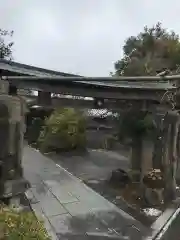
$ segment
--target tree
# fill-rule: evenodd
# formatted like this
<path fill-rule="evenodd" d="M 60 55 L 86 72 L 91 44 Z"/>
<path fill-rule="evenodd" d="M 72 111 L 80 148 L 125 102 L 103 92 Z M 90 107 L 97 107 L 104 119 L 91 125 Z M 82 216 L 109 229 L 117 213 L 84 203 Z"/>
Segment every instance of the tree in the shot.
<path fill-rule="evenodd" d="M 169 32 L 162 27 L 161 23 L 157 23 L 157 24 L 149 29 L 146 25 L 143 32 L 141 32 L 136 36 L 132 36 L 127 39 L 123 48 L 124 55 L 122 59 L 118 61 L 114 64 L 115 69 L 115 73 L 112 75 L 119 76 L 130 76 L 151 75 L 155 75 L 167 69 L 174 73 L 178 72 L 180 69 L 180 39 L 178 35 L 173 31 Z"/>
<path fill-rule="evenodd" d="M 12 58 L 12 47 L 14 43 L 11 41 L 9 41 L 13 35 L 13 31 L 9 31 L 1 29 L 0 30 L 0 58 L 3 59 L 7 59 L 11 60 Z"/>

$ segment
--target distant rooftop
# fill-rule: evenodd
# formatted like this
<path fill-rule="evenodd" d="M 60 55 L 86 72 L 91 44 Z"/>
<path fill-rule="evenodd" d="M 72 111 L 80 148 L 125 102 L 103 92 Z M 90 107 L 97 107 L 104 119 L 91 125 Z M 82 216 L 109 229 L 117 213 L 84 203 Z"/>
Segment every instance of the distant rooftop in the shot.
<path fill-rule="evenodd" d="M 55 76 L 68 77 L 81 77 L 78 75 L 68 73 L 60 72 L 46 69 L 20 63 L 8 60 L 2 59 L 0 59 L 0 71 L 2 71 L 2 73 L 1 74 L 5 76 L 6 75 L 23 75 L 27 76 L 46 77 L 51 77 Z"/>

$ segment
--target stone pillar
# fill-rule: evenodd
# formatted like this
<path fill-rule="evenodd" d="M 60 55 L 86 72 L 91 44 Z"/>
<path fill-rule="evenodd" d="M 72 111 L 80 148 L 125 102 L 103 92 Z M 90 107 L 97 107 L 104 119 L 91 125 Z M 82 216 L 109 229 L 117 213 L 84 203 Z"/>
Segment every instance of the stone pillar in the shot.
<path fill-rule="evenodd" d="M 38 104 L 40 105 L 44 105 L 51 106 L 52 102 L 51 99 L 52 101 L 51 96 L 51 92 L 48 92 L 38 91 Z"/>
<path fill-rule="evenodd" d="M 9 82 L 5 80 L 0 80 L 0 93 L 3 94 L 8 94 L 9 88 Z"/>
<path fill-rule="evenodd" d="M 165 123 L 166 133 L 164 137 L 163 161 L 164 176 L 165 182 L 165 201 L 168 202 L 175 199 L 176 197 L 176 180 L 177 160 L 177 140 L 178 134 L 179 116 L 180 115 L 175 112 L 171 111 L 169 111 L 166 118 L 165 119 Z"/>
<path fill-rule="evenodd" d="M 163 148 L 163 137 L 165 133 L 166 129 L 164 126 L 164 122 L 165 112 L 164 115 L 160 114 L 155 115 L 156 131 L 155 130 L 154 143 L 154 148 L 152 160 L 153 164 L 153 169 L 161 169 L 162 171 L 163 166 L 162 166 Z"/>
<path fill-rule="evenodd" d="M 153 168 L 152 163 L 153 152 L 154 146 L 153 141 L 149 139 L 144 138 L 142 142 L 142 154 L 141 171 L 141 178 L 143 178 L 145 174 Z"/>
<path fill-rule="evenodd" d="M 138 138 L 134 138 L 132 139 L 131 156 L 131 165 L 132 175 L 132 179 L 134 182 L 138 182 L 140 181 L 141 171 L 142 154 L 142 138 L 140 137 Z"/>
<path fill-rule="evenodd" d="M 15 85 L 9 84 L 9 95 L 17 95 L 18 89 Z"/>

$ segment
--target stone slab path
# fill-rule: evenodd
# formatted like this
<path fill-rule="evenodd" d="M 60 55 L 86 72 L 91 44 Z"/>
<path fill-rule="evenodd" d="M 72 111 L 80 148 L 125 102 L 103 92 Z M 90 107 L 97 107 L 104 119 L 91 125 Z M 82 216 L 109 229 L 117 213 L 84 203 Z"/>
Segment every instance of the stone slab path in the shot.
<path fill-rule="evenodd" d="M 68 153 L 61 153 L 60 155 L 54 154 L 56 153 L 51 153 L 47 155 L 49 157 L 56 163 L 60 165 L 64 168 L 69 172 L 81 179 L 85 181 L 88 181 L 92 179 L 95 180 L 106 180 L 110 178 L 113 169 L 114 170 L 120 168 L 126 170 L 127 170 L 130 165 L 129 160 L 127 157 L 122 156 L 122 155 L 115 152 L 102 150 L 100 149 L 88 149 L 88 152 L 87 152 L 83 154 L 81 153 L 79 154 L 75 152 L 74 154 Z"/>
<path fill-rule="evenodd" d="M 132 217 L 118 208 L 87 186 L 81 181 L 72 175 L 59 165 L 55 163 L 50 159 L 39 152 L 25 145 L 23 159 L 24 177 L 30 182 L 31 186 L 26 195 L 30 201 L 32 207 L 38 217 L 43 219 L 45 223 L 45 226 L 52 237 L 52 239 L 71 240 L 83 240 L 120 239 L 127 240 L 129 239 L 138 240 L 142 239 L 147 233 L 148 229 Z"/>

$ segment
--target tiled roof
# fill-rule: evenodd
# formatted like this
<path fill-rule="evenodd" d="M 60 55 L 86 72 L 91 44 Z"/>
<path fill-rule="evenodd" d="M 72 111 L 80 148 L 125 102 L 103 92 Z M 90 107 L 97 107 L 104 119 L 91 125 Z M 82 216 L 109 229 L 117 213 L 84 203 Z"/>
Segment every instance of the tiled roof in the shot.
<path fill-rule="evenodd" d="M 67 77 L 79 76 L 73 74 L 61 72 L 50 70 L 45 69 L 28 65 L 23 64 L 7 60 L 3 59 L 0 59 L 0 70 L 3 70 L 11 72 L 18 73 L 24 75 L 40 77 L 51 77 L 56 76 Z"/>

